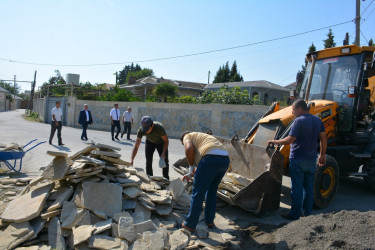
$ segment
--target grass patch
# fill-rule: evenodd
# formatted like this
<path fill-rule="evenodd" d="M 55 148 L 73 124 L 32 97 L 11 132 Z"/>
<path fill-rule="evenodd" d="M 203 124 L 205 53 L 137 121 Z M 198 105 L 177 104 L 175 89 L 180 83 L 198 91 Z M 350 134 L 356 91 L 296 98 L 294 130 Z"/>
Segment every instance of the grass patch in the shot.
<path fill-rule="evenodd" d="M 35 112 L 33 112 L 29 110 L 27 110 L 22 116 L 25 120 L 35 122 L 41 122 L 41 119 L 39 118 L 39 114 Z"/>

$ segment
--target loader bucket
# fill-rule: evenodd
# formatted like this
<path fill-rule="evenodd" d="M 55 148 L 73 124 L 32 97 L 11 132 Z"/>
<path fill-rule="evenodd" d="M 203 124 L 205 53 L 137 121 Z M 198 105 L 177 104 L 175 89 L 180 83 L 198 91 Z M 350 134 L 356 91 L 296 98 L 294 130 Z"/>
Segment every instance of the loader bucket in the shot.
<path fill-rule="evenodd" d="M 243 188 L 232 197 L 232 202 L 245 210 L 260 215 L 277 210 L 280 205 L 280 199 L 282 182 L 283 168 L 283 162 L 284 158 L 278 149 L 240 142 L 238 142 L 236 136 L 231 139 L 232 140 L 219 137 L 215 137 L 221 141 L 229 152 L 230 162 L 230 166 L 228 172 L 236 173 L 252 180 L 250 184 Z"/>
<path fill-rule="evenodd" d="M 250 184 L 241 189 L 231 198 L 222 194 L 218 190 L 218 197 L 226 201 L 231 204 L 236 205 L 247 211 L 260 215 L 277 210 L 280 205 L 280 199 L 282 182 L 283 168 L 283 156 L 278 149 L 267 146 L 263 146 L 239 142 L 237 136 L 230 139 L 214 136 L 228 149 L 230 160 L 230 165 L 227 173 L 235 173 L 252 180 Z M 181 167 L 188 167 L 186 158 L 178 161 L 174 164 L 175 170 L 181 172 Z"/>

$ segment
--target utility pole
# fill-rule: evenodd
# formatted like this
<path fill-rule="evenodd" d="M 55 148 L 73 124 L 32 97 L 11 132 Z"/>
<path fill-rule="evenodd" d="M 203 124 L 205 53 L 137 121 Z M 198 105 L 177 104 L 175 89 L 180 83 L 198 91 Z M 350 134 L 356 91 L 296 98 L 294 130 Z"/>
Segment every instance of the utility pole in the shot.
<path fill-rule="evenodd" d="M 32 106 L 33 103 L 34 91 L 36 83 L 36 76 L 37 72 L 35 69 L 34 77 L 34 81 L 32 83 L 31 91 L 30 95 L 30 99 L 28 109 L 30 110 Z"/>
<path fill-rule="evenodd" d="M 16 75 L 14 75 L 14 88 L 13 95 L 14 93 L 14 98 L 15 100 L 16 92 Z"/>
<path fill-rule="evenodd" d="M 355 45 L 360 46 L 360 19 L 361 21 L 360 12 L 360 0 L 356 0 L 356 16 L 355 18 L 356 30 Z"/>
<path fill-rule="evenodd" d="M 208 71 L 208 85 L 210 82 L 210 71 Z"/>

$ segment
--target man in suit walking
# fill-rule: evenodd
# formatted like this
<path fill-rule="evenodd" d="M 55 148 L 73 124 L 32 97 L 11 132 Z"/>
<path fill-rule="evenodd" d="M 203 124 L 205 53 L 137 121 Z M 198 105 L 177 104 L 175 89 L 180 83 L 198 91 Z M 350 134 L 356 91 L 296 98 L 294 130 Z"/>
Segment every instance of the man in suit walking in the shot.
<path fill-rule="evenodd" d="M 83 110 L 80 111 L 78 123 L 79 126 L 82 126 L 83 132 L 82 130 L 81 140 L 85 140 L 84 141 L 88 140 L 87 135 L 87 129 L 89 124 L 91 125 L 93 124 L 93 120 L 91 114 L 91 113 L 88 109 L 88 105 L 86 104 L 84 104 Z"/>

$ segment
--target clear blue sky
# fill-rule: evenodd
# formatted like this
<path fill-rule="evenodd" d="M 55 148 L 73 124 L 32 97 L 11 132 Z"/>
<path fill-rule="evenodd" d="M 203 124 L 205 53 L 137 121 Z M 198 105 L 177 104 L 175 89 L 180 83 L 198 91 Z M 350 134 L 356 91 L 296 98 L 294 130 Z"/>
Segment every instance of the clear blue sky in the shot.
<path fill-rule="evenodd" d="M 258 80 L 265 80 L 284 86 L 295 81 L 295 75 L 302 65 L 309 46 L 314 43 L 318 50 L 323 48 L 323 42 L 328 32 L 328 28 L 290 38 L 267 42 L 230 50 L 168 60 L 141 62 L 146 60 L 177 56 L 221 49 L 255 43 L 296 34 L 349 21 L 355 18 L 355 0 L 282 0 L 226 0 L 174 0 L 139 0 L 133 1 L 115 0 L 0 0 L 1 15 L 0 34 L 0 79 L 12 79 L 15 74 L 18 80 L 32 80 L 37 69 L 37 86 L 48 80 L 57 68 L 63 75 L 70 73 L 80 74 L 80 82 L 103 83 L 115 83 L 114 73 L 123 69 L 125 62 L 139 62 L 140 66 L 153 69 L 156 76 L 172 79 L 207 83 L 208 71 L 211 71 L 211 82 L 219 67 L 229 61 L 230 66 L 235 59 L 239 70 L 245 81 Z M 362 25 L 361 44 L 367 45 L 366 39 L 375 38 L 375 0 L 361 1 Z M 332 27 L 337 46 L 341 45 L 347 31 L 350 35 L 350 43 L 354 42 L 355 30 L 354 22 Z M 79 65 L 120 63 L 120 64 L 101 66 L 46 66 L 33 64 Z M 22 83 L 22 90 L 30 89 L 30 84 Z M 34 64 L 17 63 L 25 62 Z"/>

